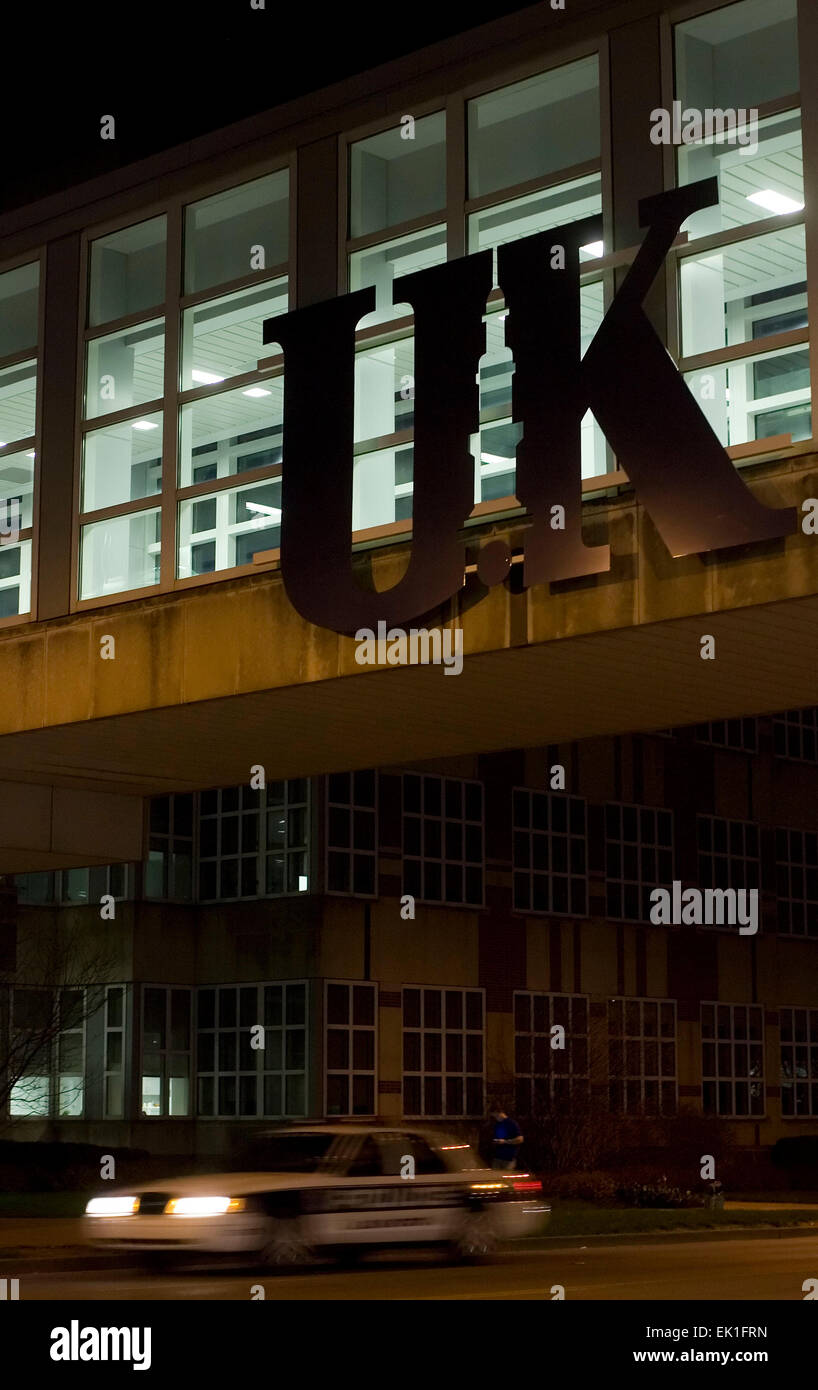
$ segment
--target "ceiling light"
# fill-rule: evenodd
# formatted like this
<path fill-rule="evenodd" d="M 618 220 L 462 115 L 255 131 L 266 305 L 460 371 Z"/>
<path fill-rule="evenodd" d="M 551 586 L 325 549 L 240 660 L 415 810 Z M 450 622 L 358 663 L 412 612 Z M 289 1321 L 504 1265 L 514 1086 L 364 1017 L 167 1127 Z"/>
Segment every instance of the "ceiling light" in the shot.
<path fill-rule="evenodd" d="M 245 502 L 246 510 L 260 513 L 271 518 L 280 519 L 282 514 L 281 509 L 264 504 L 249 502 Z"/>
<path fill-rule="evenodd" d="M 602 241 L 596 241 L 580 247 L 580 251 L 591 257 L 600 258 L 604 253 L 604 245 Z"/>
<path fill-rule="evenodd" d="M 260 387 L 253 387 L 242 392 L 242 395 L 253 398 L 258 398 L 268 396 L 272 393 L 268 390 Z"/>
<path fill-rule="evenodd" d="M 139 420 L 132 423 L 132 428 L 135 429 L 144 431 L 151 430 L 158 428 L 157 424 L 148 420 Z"/>
<path fill-rule="evenodd" d="M 804 203 L 770 189 L 763 189 L 747 196 L 747 200 L 775 214 L 792 213 L 804 209 Z"/>
<path fill-rule="evenodd" d="M 213 384 L 224 381 L 224 376 L 208 371 L 195 368 L 191 370 L 191 376 L 194 381 L 203 384 Z"/>

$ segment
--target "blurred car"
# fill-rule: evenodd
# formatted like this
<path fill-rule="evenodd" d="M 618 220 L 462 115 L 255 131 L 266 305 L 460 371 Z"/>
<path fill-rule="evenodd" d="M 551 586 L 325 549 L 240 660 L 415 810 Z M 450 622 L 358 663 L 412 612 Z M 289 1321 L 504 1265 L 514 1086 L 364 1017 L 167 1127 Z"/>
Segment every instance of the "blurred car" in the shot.
<path fill-rule="evenodd" d="M 148 1263 L 174 1264 L 184 1257 L 245 1256 L 262 1265 L 296 1265 L 327 1254 L 346 1262 L 373 1248 L 440 1245 L 465 1258 L 488 1257 L 500 1242 L 538 1233 L 551 1215 L 538 1180 L 525 1173 L 502 1174 L 486 1169 L 468 1145 L 420 1129 L 318 1124 L 280 1128 L 254 1139 L 241 1171 L 168 1179 L 96 1196 L 87 1203 L 85 1221 L 87 1241 L 95 1247 L 149 1256 Z"/>

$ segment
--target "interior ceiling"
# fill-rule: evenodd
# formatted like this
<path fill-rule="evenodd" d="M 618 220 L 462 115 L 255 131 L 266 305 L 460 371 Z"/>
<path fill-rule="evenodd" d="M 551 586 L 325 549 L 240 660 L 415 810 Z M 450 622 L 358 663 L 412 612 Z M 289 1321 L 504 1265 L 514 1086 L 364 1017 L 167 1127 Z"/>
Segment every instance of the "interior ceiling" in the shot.
<path fill-rule="evenodd" d="M 403 667 L 363 670 L 359 675 L 5 736 L 0 739 L 0 776 L 12 780 L 132 791 L 138 794 L 236 784 L 247 779 L 251 765 L 262 763 L 269 778 L 417 762 L 450 756 L 652 729 L 818 704 L 818 595 L 785 602 L 468 656 L 460 676 L 447 676 L 441 667 Z M 705 632 L 716 637 L 716 660 L 701 660 L 700 639 Z"/>

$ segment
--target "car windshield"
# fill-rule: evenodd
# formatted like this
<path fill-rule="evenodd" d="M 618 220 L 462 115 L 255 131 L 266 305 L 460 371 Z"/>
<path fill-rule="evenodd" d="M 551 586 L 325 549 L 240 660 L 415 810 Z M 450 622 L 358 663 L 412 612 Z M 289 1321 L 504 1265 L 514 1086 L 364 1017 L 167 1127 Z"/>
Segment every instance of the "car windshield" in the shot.
<path fill-rule="evenodd" d="M 327 1154 L 335 1136 L 330 1133 L 302 1133 L 261 1136 L 250 1141 L 235 1155 L 233 1166 L 235 1171 L 253 1171 L 311 1173 L 325 1170 Z"/>

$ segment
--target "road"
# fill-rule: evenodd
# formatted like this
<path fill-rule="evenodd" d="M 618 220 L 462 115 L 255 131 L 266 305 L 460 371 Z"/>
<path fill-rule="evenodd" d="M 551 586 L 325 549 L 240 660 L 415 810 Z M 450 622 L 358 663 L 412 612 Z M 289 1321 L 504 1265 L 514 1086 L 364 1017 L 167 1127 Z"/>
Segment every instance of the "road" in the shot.
<path fill-rule="evenodd" d="M 376 1255 L 352 1271 L 323 1266 L 292 1273 L 242 1270 L 191 1271 L 170 1277 L 144 1274 L 133 1268 L 61 1271 L 48 1269 L 48 1254 L 21 1262 L 4 1257 L 0 1274 L 20 1277 L 20 1300 L 249 1300 L 262 1284 L 267 1300 L 551 1300 L 561 1284 L 566 1300 L 597 1301 L 749 1300 L 802 1301 L 804 1280 L 818 1277 L 818 1238 L 795 1236 L 785 1238 L 725 1240 L 565 1249 L 517 1248 L 488 1265 L 459 1266 L 420 1252 L 401 1260 Z"/>

